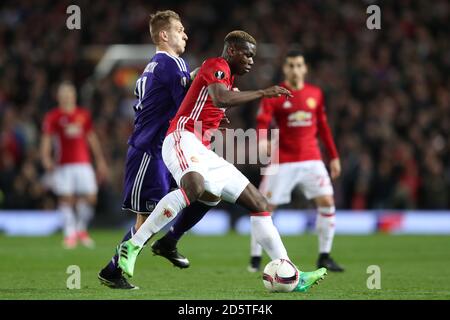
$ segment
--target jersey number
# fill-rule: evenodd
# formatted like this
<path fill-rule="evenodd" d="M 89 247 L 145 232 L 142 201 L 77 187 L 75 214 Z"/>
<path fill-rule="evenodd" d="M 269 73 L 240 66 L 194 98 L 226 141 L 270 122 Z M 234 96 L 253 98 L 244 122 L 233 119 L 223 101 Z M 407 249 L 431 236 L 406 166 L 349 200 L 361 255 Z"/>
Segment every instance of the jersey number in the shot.
<path fill-rule="evenodd" d="M 142 101 L 145 95 L 145 91 L 147 78 L 146 76 L 143 77 L 138 79 L 136 83 L 136 85 L 135 92 L 134 92 L 138 99 L 138 102 L 136 106 L 134 107 L 136 111 L 141 110 L 142 110 Z"/>

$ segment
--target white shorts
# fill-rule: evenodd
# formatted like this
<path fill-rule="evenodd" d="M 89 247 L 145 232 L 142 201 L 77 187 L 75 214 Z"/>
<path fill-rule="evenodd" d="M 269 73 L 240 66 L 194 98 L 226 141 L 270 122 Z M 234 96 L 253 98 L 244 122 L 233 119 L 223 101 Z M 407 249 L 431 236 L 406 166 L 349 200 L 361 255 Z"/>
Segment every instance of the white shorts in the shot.
<path fill-rule="evenodd" d="M 249 180 L 238 170 L 233 165 L 204 146 L 198 138 L 192 133 L 188 131 L 175 131 L 167 136 L 163 142 L 162 151 L 163 161 L 171 173 L 177 184 L 179 186 L 182 177 L 187 173 L 192 171 L 197 172 L 203 176 L 205 183 L 205 190 L 230 203 L 235 203 L 239 196 L 249 184 Z"/>
<path fill-rule="evenodd" d="M 268 200 L 269 204 L 277 205 L 288 204 L 291 200 L 291 194 L 294 188 L 298 185 L 307 199 L 311 199 L 327 195 L 333 195 L 333 187 L 327 170 L 323 162 L 319 160 L 285 163 L 278 164 L 278 170 L 276 174 L 264 176 L 259 188 L 261 192 Z"/>
<path fill-rule="evenodd" d="M 78 164 L 64 164 L 57 167 L 53 174 L 53 190 L 55 194 L 60 196 L 69 195 L 88 195 L 97 193 L 97 186 L 95 174 L 92 165 L 88 163 L 82 163 Z"/>

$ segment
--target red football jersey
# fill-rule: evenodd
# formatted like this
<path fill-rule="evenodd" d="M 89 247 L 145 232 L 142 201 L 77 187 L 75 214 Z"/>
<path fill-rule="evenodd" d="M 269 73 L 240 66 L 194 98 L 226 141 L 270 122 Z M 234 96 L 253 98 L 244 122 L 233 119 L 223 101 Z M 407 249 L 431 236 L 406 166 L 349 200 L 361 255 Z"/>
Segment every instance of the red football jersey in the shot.
<path fill-rule="evenodd" d="M 279 163 L 306 161 L 309 160 L 321 160 L 321 155 L 317 135 L 318 133 L 323 142 L 331 159 L 339 158 L 327 119 L 325 112 L 323 93 L 320 88 L 306 83 L 302 89 L 298 90 L 294 90 L 285 83 L 279 85 L 290 90 L 293 96 L 292 98 L 281 97 L 273 98 L 265 98 L 261 100 L 260 108 L 257 118 L 257 129 L 269 129 L 272 119 L 275 121 L 279 130 Z"/>
<path fill-rule="evenodd" d="M 231 75 L 230 68 L 226 60 L 221 57 L 207 59 L 203 63 L 184 99 L 176 115 L 172 120 L 169 128 L 167 134 L 169 134 L 176 130 L 186 130 L 195 133 L 198 137 L 201 135 L 203 144 L 208 146 L 210 137 L 204 133 L 209 129 L 213 130 L 218 128 L 223 117 L 226 109 L 214 106 L 211 98 L 208 93 L 208 85 L 215 83 L 223 83 L 231 91 L 235 76 Z M 201 132 L 198 130 L 201 125 Z"/>
<path fill-rule="evenodd" d="M 45 115 L 43 126 L 43 132 L 57 137 L 58 147 L 58 164 L 79 163 L 86 163 L 90 162 L 90 156 L 87 138 L 88 133 L 92 130 L 92 122 L 90 114 L 87 110 L 79 107 L 78 107 L 69 113 L 64 112 L 61 108 L 56 108 Z"/>

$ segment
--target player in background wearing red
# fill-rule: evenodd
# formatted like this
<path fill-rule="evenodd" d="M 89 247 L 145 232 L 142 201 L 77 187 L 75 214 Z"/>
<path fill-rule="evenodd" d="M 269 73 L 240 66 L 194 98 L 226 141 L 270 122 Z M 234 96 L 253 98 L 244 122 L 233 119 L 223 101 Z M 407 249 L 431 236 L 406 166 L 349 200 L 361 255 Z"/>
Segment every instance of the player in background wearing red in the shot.
<path fill-rule="evenodd" d="M 326 118 L 323 93 L 320 88 L 304 82 L 307 71 L 304 57 L 300 51 L 292 51 L 287 54 L 283 67 L 285 81 L 280 85 L 292 92 L 293 98 L 279 97 L 262 99 L 257 120 L 257 129 L 269 129 L 273 119 L 279 129 L 279 161 L 277 174 L 264 176 L 259 189 L 268 200 L 273 211 L 279 205 L 286 204 L 291 201 L 291 193 L 295 187 L 300 186 L 306 198 L 314 201 L 318 211 L 316 222 L 319 244 L 319 257 L 317 263 L 318 268 L 324 267 L 331 271 L 341 272 L 345 270 L 330 257 L 335 229 L 335 206 L 331 181 L 322 159 L 317 136 L 321 139 L 331 160 L 329 164 L 332 179 L 338 178 L 341 171 L 339 156 Z M 262 248 L 256 241 L 254 233 L 252 231 L 251 244 L 251 260 L 248 269 L 251 273 L 260 270 Z M 267 140 L 259 140 L 261 148 L 267 148 L 269 144 Z"/>
<path fill-rule="evenodd" d="M 248 73 L 251 69 L 256 51 L 256 40 L 245 31 L 234 31 L 225 36 L 222 56 L 205 60 L 201 67 L 175 116 L 172 120 L 163 143 L 162 150 L 163 160 L 180 188 L 169 193 L 160 200 L 151 214 L 131 239 L 119 245 L 119 267 L 132 278 L 137 257 L 149 239 L 175 218 L 180 211 L 191 203 L 200 199 L 215 207 L 221 200 L 239 204 L 250 211 L 250 219 L 257 240 L 267 252 L 271 259 L 289 259 L 288 255 L 277 229 L 273 224 L 267 201 L 254 185 L 235 167 L 210 149 L 210 130 L 217 130 L 227 108 L 265 97 L 291 96 L 290 91 L 285 88 L 275 86 L 262 90 L 237 92 L 232 90 L 235 75 L 239 76 Z M 294 291 L 305 291 L 322 279 L 326 273 L 325 267 L 312 272 L 300 272 L 298 285 Z"/>
<path fill-rule="evenodd" d="M 76 103 L 76 88 L 70 82 L 62 82 L 58 88 L 57 95 L 59 106 L 45 114 L 40 150 L 42 163 L 46 171 L 51 174 L 53 190 L 58 198 L 58 208 L 63 213 L 64 226 L 63 230 L 64 236 L 63 246 L 68 249 L 76 248 L 78 241 L 88 247 L 93 247 L 94 243 L 87 231 L 89 221 L 93 217 L 97 196 L 97 189 L 96 176 L 92 166 L 89 150 L 90 146 L 96 162 L 98 180 L 105 178 L 108 170 L 98 139 L 93 130 L 90 113 L 85 109 L 78 107 Z M 52 155 L 53 143 L 55 141 L 56 161 Z"/>

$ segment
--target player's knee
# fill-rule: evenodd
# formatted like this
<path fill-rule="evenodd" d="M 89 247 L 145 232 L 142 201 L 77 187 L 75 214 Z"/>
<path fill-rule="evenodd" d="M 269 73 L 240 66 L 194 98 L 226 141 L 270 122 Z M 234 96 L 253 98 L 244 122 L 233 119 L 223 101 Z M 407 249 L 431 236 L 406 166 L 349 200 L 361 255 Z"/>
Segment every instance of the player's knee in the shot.
<path fill-rule="evenodd" d="M 191 172 L 187 174 L 181 179 L 181 186 L 185 193 L 187 197 L 191 203 L 197 200 L 198 200 L 205 190 L 204 185 L 204 181 L 203 177 L 199 174 L 195 172 Z"/>
<path fill-rule="evenodd" d="M 187 197 L 191 203 L 199 199 L 200 197 L 204 191 L 204 186 L 205 185 L 193 182 L 191 183 L 186 183 L 182 185 L 182 187 Z"/>
<path fill-rule="evenodd" d="M 95 194 L 91 194 L 86 196 L 85 197 L 85 201 L 87 201 L 90 205 L 95 206 L 97 202 L 97 195 Z"/>
<path fill-rule="evenodd" d="M 334 205 L 334 200 L 332 196 L 323 196 L 316 199 L 316 203 L 318 207 L 333 207 Z"/>
<path fill-rule="evenodd" d="M 75 203 L 75 198 L 72 196 L 60 196 L 58 199 L 59 206 L 60 205 L 66 205 L 73 206 Z"/>

